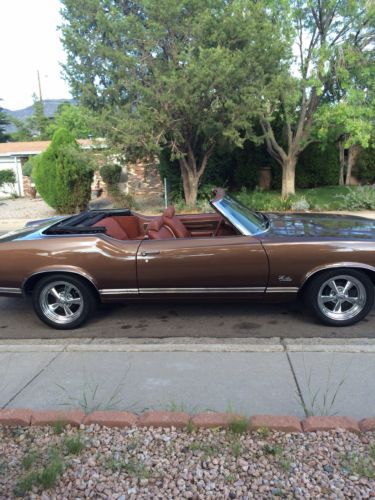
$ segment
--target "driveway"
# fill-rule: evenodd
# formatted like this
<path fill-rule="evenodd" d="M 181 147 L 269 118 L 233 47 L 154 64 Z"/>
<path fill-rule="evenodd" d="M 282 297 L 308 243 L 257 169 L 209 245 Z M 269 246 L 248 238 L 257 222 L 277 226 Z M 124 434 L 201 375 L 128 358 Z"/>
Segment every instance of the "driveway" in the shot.
<path fill-rule="evenodd" d="M 185 337 L 228 338 L 263 338 L 278 337 L 287 338 L 312 337 L 333 338 L 375 337 L 375 307 L 365 320 L 351 327 L 335 328 L 321 325 L 301 306 L 297 304 L 280 305 L 213 303 L 178 303 L 170 301 L 162 303 L 134 303 L 127 305 L 103 305 L 89 323 L 82 328 L 72 331 L 57 331 L 49 328 L 40 322 L 33 312 L 30 299 L 0 298 L 0 339 L 67 338 L 71 337 L 82 338 L 160 338 Z"/>

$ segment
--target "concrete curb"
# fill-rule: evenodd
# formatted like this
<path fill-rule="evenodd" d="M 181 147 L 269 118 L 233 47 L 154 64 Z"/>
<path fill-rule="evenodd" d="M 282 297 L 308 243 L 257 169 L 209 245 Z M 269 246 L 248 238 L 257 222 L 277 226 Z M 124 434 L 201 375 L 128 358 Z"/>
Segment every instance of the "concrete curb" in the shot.
<path fill-rule="evenodd" d="M 248 431 L 254 432 L 260 429 L 290 433 L 305 433 L 321 431 L 332 431 L 337 430 L 357 433 L 362 432 L 375 432 L 375 418 L 366 418 L 359 421 L 343 416 L 314 416 L 301 420 L 294 416 L 256 415 L 247 417 L 231 413 L 224 413 L 206 412 L 191 416 L 184 412 L 162 411 L 149 411 L 139 415 L 123 411 L 95 411 L 87 415 L 80 410 L 65 410 L 34 411 L 30 409 L 0 409 L 0 426 L 38 426 L 60 424 L 72 425 L 78 427 L 88 425 L 95 425 L 124 428 L 129 427 L 159 427 L 168 428 L 173 427 L 182 429 L 189 425 L 193 428 L 228 428 L 234 423 L 243 422 Z"/>

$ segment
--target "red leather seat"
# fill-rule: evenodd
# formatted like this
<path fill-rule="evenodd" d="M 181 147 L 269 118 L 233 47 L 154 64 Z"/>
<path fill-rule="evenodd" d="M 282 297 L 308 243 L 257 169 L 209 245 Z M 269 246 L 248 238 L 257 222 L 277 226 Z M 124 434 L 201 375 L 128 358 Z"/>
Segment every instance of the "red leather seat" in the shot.
<path fill-rule="evenodd" d="M 129 215 L 131 216 L 116 216 L 112 218 L 118 223 L 128 236 L 130 239 L 134 240 L 139 239 L 143 239 L 145 235 L 143 228 L 137 216 Z"/>
<path fill-rule="evenodd" d="M 191 234 L 180 220 L 175 214 L 175 210 L 173 206 L 169 206 L 171 207 L 166 208 L 163 214 L 163 221 L 164 225 L 168 227 L 173 233 L 177 238 L 186 238 L 191 237 Z"/>
<path fill-rule="evenodd" d="M 167 227 L 163 224 L 163 220 L 162 218 L 158 218 L 153 220 L 148 224 L 147 233 L 149 239 L 163 240 L 164 239 L 171 239 L 175 238 L 175 236 L 168 227 Z"/>
<path fill-rule="evenodd" d="M 128 235 L 126 232 L 120 225 L 116 220 L 110 217 L 108 217 L 99 221 L 92 226 L 99 226 L 104 227 L 107 229 L 106 234 L 116 239 L 123 240 L 129 239 Z"/>

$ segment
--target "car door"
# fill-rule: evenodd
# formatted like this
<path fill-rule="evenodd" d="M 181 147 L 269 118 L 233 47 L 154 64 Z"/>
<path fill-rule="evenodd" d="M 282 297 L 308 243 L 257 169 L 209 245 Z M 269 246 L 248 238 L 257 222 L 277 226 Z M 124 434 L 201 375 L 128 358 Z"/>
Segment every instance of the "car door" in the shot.
<path fill-rule="evenodd" d="M 262 245 L 257 239 L 250 236 L 233 235 L 233 236 L 171 239 L 163 240 L 143 240 L 137 252 L 137 274 L 139 291 L 140 295 L 151 294 L 161 295 L 166 294 L 205 294 L 214 296 L 233 293 L 250 294 L 254 296 L 262 296 L 268 279 L 268 260 Z"/>

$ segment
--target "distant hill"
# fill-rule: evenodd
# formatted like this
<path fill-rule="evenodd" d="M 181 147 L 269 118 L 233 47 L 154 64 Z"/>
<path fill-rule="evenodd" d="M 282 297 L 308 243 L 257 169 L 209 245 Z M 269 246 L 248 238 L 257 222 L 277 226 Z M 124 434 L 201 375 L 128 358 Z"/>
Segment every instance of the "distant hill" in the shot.
<path fill-rule="evenodd" d="M 75 104 L 77 102 L 73 99 L 48 99 L 43 101 L 45 113 L 47 117 L 52 118 L 56 112 L 60 104 L 65 103 Z M 32 115 L 34 110 L 33 105 L 17 110 L 9 110 L 3 107 L 3 110 L 8 116 L 13 117 L 19 120 L 24 121 Z M 12 133 L 17 129 L 11 124 L 6 127 L 6 133 Z"/>

